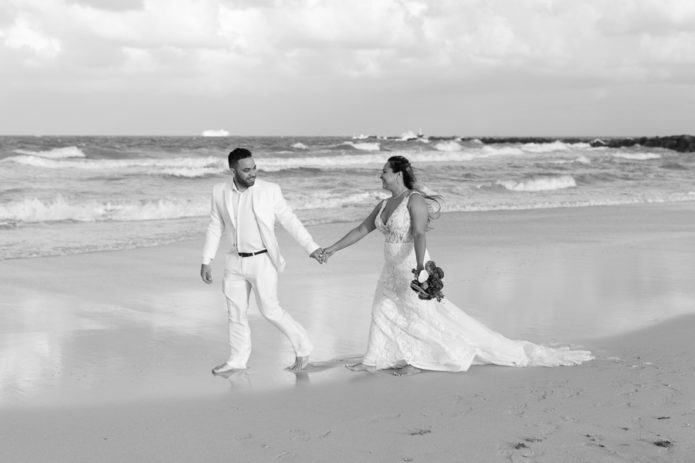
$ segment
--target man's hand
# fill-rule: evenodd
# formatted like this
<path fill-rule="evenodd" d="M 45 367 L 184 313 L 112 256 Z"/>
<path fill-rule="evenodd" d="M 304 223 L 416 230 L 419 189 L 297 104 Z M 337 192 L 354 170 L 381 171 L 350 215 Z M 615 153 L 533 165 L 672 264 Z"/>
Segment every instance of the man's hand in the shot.
<path fill-rule="evenodd" d="M 314 259 L 321 264 L 325 263 L 326 261 L 325 252 L 323 248 L 318 248 L 310 254 L 310 257 Z"/>
<path fill-rule="evenodd" d="M 211 284 L 213 281 L 212 273 L 212 269 L 211 265 L 206 264 L 202 264 L 201 267 L 200 274 L 203 282 L 207 284 Z"/>

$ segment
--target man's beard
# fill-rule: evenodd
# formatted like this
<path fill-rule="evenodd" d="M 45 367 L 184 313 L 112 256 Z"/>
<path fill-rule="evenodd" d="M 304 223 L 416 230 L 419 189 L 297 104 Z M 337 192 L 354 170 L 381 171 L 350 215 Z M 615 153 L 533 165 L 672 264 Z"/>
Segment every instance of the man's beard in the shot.
<path fill-rule="evenodd" d="M 235 176 L 235 180 L 238 186 L 239 186 L 243 188 L 248 188 L 254 185 L 255 181 L 255 177 L 250 182 L 238 176 Z"/>

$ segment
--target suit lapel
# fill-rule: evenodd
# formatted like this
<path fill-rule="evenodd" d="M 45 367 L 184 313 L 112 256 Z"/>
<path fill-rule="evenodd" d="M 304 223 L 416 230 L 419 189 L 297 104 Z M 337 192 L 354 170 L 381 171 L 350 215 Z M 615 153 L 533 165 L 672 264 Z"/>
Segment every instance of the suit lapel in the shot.
<path fill-rule="evenodd" d="M 282 271 L 285 266 L 285 262 L 280 253 L 274 230 L 274 223 L 272 205 L 267 198 L 268 192 L 262 182 L 255 185 L 252 195 L 252 208 L 258 224 L 262 239 L 277 270 Z"/>
<path fill-rule="evenodd" d="M 264 221 L 265 217 L 264 212 L 262 209 L 266 204 L 267 202 L 263 200 L 262 196 L 263 196 L 262 184 L 257 184 L 252 191 L 252 197 L 251 195 L 252 205 L 252 209 L 256 219 L 259 225 L 266 225 L 268 224 Z"/>

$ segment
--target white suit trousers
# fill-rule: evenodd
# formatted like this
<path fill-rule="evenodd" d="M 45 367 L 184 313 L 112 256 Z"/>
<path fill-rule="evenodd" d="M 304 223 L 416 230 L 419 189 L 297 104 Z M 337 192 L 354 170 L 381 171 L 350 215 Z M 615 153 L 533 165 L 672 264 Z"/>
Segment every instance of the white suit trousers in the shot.
<path fill-rule="evenodd" d="M 228 319 L 230 354 L 228 364 L 236 368 L 245 368 L 251 353 L 251 334 L 247 316 L 250 295 L 253 291 L 259 309 L 263 316 L 276 326 L 290 341 L 295 352 L 296 356 L 307 356 L 313 351 L 313 346 L 304 328 L 288 313 L 280 306 L 277 294 L 278 273 L 267 253 L 244 258 L 230 252 L 227 256 L 223 284 L 223 290 L 226 300 Z"/>

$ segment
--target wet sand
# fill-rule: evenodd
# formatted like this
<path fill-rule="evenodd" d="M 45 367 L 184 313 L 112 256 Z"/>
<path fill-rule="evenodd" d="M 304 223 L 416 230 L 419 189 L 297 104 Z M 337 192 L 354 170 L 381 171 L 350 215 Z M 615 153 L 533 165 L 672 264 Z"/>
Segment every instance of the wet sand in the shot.
<path fill-rule="evenodd" d="M 365 349 L 372 293 L 381 264 L 381 238 L 377 232 L 322 266 L 315 264 L 284 234 L 280 241 L 289 267 L 281 277 L 280 300 L 308 330 L 317 347 L 310 370 L 296 376 L 281 369 L 293 361 L 289 343 L 252 308 L 253 353 L 248 371 L 225 378 L 213 377 L 208 371 L 227 355 L 225 316 L 219 284 L 221 257 L 214 264 L 217 280 L 212 287 L 203 285 L 198 277 L 201 240 L 148 249 L 0 262 L 0 428 L 2 461 L 394 461 L 688 461 L 695 446 L 691 428 L 695 414 L 695 362 L 692 358 L 695 302 L 695 203 L 456 214 L 444 214 L 428 237 L 431 255 L 447 272 L 445 294 L 463 309 L 509 337 L 589 348 L 598 359 L 578 367 L 520 369 L 484 366 L 462 374 L 426 373 L 411 377 L 349 372 L 341 365 Z M 327 245 L 356 224 L 335 224 L 310 228 L 318 242 Z"/>

